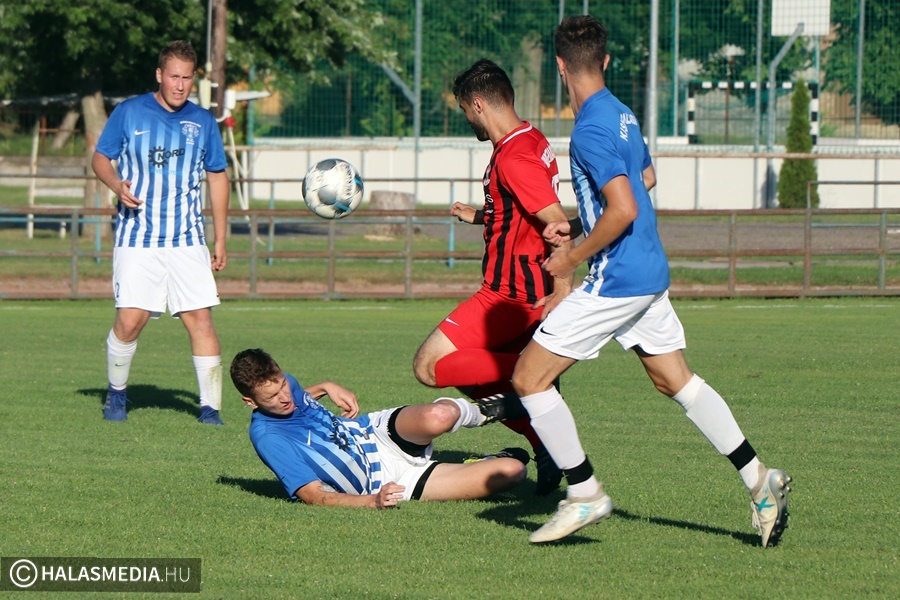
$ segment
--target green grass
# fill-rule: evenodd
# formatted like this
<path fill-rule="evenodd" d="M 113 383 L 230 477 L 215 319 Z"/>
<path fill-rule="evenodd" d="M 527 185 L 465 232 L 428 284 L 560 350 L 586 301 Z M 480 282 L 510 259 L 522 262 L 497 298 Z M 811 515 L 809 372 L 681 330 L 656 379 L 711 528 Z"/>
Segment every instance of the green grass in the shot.
<path fill-rule="evenodd" d="M 751 526 L 748 497 L 731 465 L 711 448 L 675 404 L 655 392 L 634 357 L 611 344 L 597 360 L 577 364 L 561 381 L 585 446 L 617 506 L 613 517 L 552 547 L 529 547 L 526 535 L 548 519 L 560 497 L 533 498 L 533 466 L 527 483 L 496 498 L 477 502 L 407 503 L 392 511 L 317 508 L 287 501 L 274 477 L 255 456 L 246 434 L 249 412 L 226 381 L 222 429 L 196 424 L 196 387 L 186 335 L 178 321 L 166 317 L 150 323 L 141 338 L 130 381 L 131 406 L 127 423 L 104 423 L 99 410 L 105 383 L 105 337 L 114 315 L 110 301 L 0 302 L 0 380 L 4 381 L 0 413 L 0 499 L 5 511 L 0 526 L 3 556 L 202 557 L 204 598 L 618 598 L 893 597 L 900 588 L 897 447 L 900 440 L 896 361 L 900 306 L 893 298 L 762 301 L 682 301 L 675 304 L 688 333 L 690 365 L 723 395 L 761 459 L 794 475 L 790 525 L 779 548 L 762 549 Z M 454 305 L 452 301 L 241 302 L 226 302 L 214 312 L 226 362 L 242 348 L 263 346 L 304 383 L 333 379 L 355 390 L 365 411 L 432 399 L 440 394 L 415 382 L 410 363 L 419 343 Z M 501 425 L 458 432 L 437 441 L 438 456 L 450 460 L 523 442 Z"/>

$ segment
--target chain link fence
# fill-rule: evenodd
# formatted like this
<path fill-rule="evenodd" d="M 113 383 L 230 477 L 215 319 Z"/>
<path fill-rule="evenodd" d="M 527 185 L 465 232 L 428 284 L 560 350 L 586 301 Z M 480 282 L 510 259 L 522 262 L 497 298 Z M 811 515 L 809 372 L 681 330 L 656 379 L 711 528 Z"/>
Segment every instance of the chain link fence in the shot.
<path fill-rule="evenodd" d="M 466 3 L 420 1 L 374 0 L 368 4 L 382 13 L 384 25 L 372 29 L 397 57 L 392 65 L 372 64 L 350 57 L 343 69 L 326 71 L 327 81 L 308 81 L 298 74 L 296 88 L 251 108 L 249 138 L 308 138 L 353 136 L 452 137 L 471 135 L 450 91 L 454 75 L 482 56 L 495 60 L 509 72 L 516 88 L 518 113 L 551 136 L 566 136 L 572 127 L 572 115 L 556 73 L 552 33 L 561 16 L 589 12 L 602 20 L 610 29 L 608 84 L 612 91 L 635 111 L 647 130 L 650 99 L 656 107 L 659 137 L 687 137 L 687 97 L 690 84 L 697 85 L 696 131 L 698 144 L 759 146 L 766 143 L 769 110 L 776 110 L 775 143 L 781 144 L 789 115 L 791 87 L 783 85 L 802 78 L 819 86 L 819 138 L 852 139 L 900 139 L 900 59 L 894 49 L 894 27 L 900 17 L 900 0 L 770 0 L 650 1 L 476 0 Z M 654 3 L 658 13 L 656 87 L 647 94 L 653 44 L 650 35 Z M 767 84 L 771 69 L 776 83 L 771 103 Z M 803 31 L 787 45 L 798 23 L 804 23 Z"/>

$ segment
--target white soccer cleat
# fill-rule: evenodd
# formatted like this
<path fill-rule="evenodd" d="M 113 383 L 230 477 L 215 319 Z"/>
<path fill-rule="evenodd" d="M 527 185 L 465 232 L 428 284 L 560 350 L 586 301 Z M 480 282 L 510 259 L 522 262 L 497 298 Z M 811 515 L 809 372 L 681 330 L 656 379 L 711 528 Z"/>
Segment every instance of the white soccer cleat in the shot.
<path fill-rule="evenodd" d="M 787 497 L 791 489 L 788 485 L 793 479 L 782 470 L 774 469 L 767 469 L 761 480 L 759 491 L 752 495 L 752 525 L 759 531 L 763 548 L 772 547 L 778 544 L 788 521 Z"/>
<path fill-rule="evenodd" d="M 559 502 L 558 510 L 551 520 L 530 535 L 528 541 L 532 543 L 539 543 L 555 541 L 567 536 L 588 525 L 595 523 L 601 519 L 609 517 L 613 510 L 613 505 L 611 499 L 601 488 L 600 492 L 592 498 L 582 498 L 566 499 Z"/>

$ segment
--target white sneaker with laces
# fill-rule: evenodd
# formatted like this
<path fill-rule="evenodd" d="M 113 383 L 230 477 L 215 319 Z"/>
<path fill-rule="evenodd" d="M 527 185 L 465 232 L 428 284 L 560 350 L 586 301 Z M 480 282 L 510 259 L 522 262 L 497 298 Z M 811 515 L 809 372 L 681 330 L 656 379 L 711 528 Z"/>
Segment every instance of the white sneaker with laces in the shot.
<path fill-rule="evenodd" d="M 757 490 L 751 493 L 752 525 L 759 531 L 763 547 L 774 547 L 779 542 L 784 530 L 787 526 L 788 515 L 787 504 L 787 497 L 791 489 L 788 485 L 793 479 L 786 473 L 778 469 L 767 469 L 761 475 Z"/>
<path fill-rule="evenodd" d="M 601 519 L 609 517 L 613 510 L 613 505 L 610 498 L 602 489 L 595 497 L 566 499 L 559 502 L 556 514 L 544 525 L 529 536 L 528 541 L 532 543 L 538 543 L 555 541 L 567 536 L 588 525 L 595 523 Z"/>

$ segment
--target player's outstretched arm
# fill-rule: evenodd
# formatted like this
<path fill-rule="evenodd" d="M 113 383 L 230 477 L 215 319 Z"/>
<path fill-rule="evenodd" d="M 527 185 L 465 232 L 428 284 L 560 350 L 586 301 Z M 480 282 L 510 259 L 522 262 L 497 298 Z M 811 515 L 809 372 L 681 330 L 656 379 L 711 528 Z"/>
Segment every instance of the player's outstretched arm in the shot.
<path fill-rule="evenodd" d="M 356 495 L 327 491 L 320 481 L 314 481 L 296 490 L 296 496 L 306 504 L 326 506 L 356 507 L 381 509 L 395 507 L 402 498 L 405 487 L 392 482 L 385 484 L 376 494 Z"/>
<path fill-rule="evenodd" d="M 230 185 L 226 171 L 207 172 L 210 195 L 210 201 L 213 217 L 214 243 L 214 252 L 212 258 L 212 269 L 217 272 L 224 269 L 227 263 L 226 239 L 227 227 L 227 212 L 230 196 Z"/>
<path fill-rule="evenodd" d="M 356 395 L 348 389 L 340 385 L 330 381 L 325 381 L 308 387 L 304 390 L 317 400 L 327 395 L 342 411 L 341 416 L 348 418 L 355 418 L 359 413 L 359 407 Z"/>
<path fill-rule="evenodd" d="M 456 216 L 460 221 L 472 224 L 484 224 L 484 213 L 471 206 L 458 202 L 454 202 L 450 209 L 451 216 Z"/>

